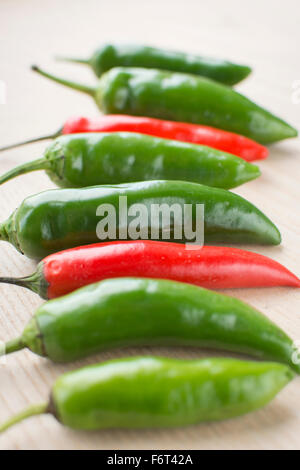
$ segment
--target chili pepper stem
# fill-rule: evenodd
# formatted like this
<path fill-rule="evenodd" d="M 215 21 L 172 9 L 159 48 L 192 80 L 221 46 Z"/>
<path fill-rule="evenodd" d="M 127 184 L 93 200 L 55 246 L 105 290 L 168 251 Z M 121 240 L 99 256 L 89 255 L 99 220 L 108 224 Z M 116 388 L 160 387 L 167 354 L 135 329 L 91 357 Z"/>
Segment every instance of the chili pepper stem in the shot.
<path fill-rule="evenodd" d="M 27 162 L 24 164 L 18 166 L 9 171 L 0 177 L 0 185 L 7 181 L 20 175 L 25 174 L 32 171 L 36 171 L 50 168 L 50 161 L 45 159 L 46 158 L 41 158 L 31 162 Z"/>
<path fill-rule="evenodd" d="M 9 241 L 9 237 L 6 229 L 6 225 L 5 222 L 0 224 L 0 240 L 3 241 Z"/>
<path fill-rule="evenodd" d="M 49 79 L 59 83 L 67 87 L 72 88 L 87 94 L 93 97 L 95 96 L 96 89 L 93 87 L 89 86 L 79 83 L 68 80 L 55 76 L 44 71 L 35 65 L 34 64 L 31 68 L 32 70 Z"/>
<path fill-rule="evenodd" d="M 40 141 L 53 139 L 61 135 L 62 133 L 62 129 L 61 127 L 58 131 L 52 134 L 42 136 L 35 138 L 30 139 L 20 142 L 13 144 L 7 145 L 9 146 L 0 147 L 0 152 L 3 151 L 15 148 L 28 144 L 38 142 Z"/>
<path fill-rule="evenodd" d="M 0 356 L 6 355 L 20 350 L 23 349 L 24 349 L 25 346 L 23 341 L 21 337 L 18 337 L 8 341 L 5 343 L 3 348 L 1 348 L 0 352 Z"/>
<path fill-rule="evenodd" d="M 4 277 L 0 277 L 0 283 L 5 283 L 19 286 L 27 288 L 31 290 L 32 290 L 31 284 L 30 281 L 30 276 L 28 277 L 22 278 Z"/>
<path fill-rule="evenodd" d="M 69 57 L 59 56 L 55 56 L 55 60 L 59 61 L 75 63 L 87 65 L 91 64 L 89 59 L 77 58 Z"/>
<path fill-rule="evenodd" d="M 35 405 L 33 405 L 29 407 L 17 414 L 12 417 L 2 424 L 0 426 L 0 433 L 4 432 L 6 430 L 12 426 L 28 418 L 36 415 L 43 414 L 47 413 L 48 405 L 47 401 L 43 403 Z"/>
<path fill-rule="evenodd" d="M 42 264 L 38 266 L 36 271 L 32 274 L 28 276 L 20 278 L 8 277 L 0 277 L 0 283 L 5 283 L 20 286 L 28 289 L 36 293 L 44 298 L 47 298 L 46 292 L 48 287 L 47 283 L 43 277 L 43 266 Z"/>

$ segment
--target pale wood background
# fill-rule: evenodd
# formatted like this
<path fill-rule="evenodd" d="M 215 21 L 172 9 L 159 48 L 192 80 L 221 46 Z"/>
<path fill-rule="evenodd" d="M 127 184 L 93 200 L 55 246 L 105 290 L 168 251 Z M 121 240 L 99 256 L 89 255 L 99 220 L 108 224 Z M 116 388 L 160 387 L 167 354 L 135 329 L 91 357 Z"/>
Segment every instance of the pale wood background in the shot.
<path fill-rule="evenodd" d="M 56 54 L 86 55 L 99 43 L 107 40 L 140 42 L 221 57 L 252 65 L 255 71 L 238 89 L 300 128 L 300 105 L 292 103 L 292 85 L 295 80 L 300 80 L 299 52 L 300 34 L 300 5 L 298 0 L 275 1 L 259 0 L 245 2 L 237 0 L 218 1 L 164 0 L 141 1 L 135 0 L 81 0 L 1 0 L 0 9 L 1 78 L 7 85 L 7 103 L 0 106 L 0 145 L 57 130 L 68 116 L 77 114 L 96 115 L 97 109 L 89 98 L 51 83 L 32 73 L 28 67 L 33 63 L 40 64 L 55 72 L 91 82 L 95 77 L 87 70 L 80 67 L 55 63 L 51 58 Z M 95 433 L 75 432 L 64 428 L 49 416 L 34 418 L 15 427 L 0 437 L 0 449 L 187 449 L 300 449 L 300 411 L 299 403 L 300 383 L 296 379 L 265 409 L 236 420 L 176 430 L 146 431 L 104 431 Z M 265 211 L 279 227 L 284 238 L 280 247 L 247 247 L 272 257 L 300 275 L 299 162 L 299 139 L 272 146 L 270 158 L 260 164 L 263 173 L 260 179 L 236 190 Z M 30 404 L 44 400 L 54 379 L 64 371 L 92 362 L 88 360 L 65 366 L 58 366 L 24 351 L 10 356 L 0 367 L 0 422 Z M 228 293 L 250 302 L 279 324 L 296 340 L 300 340 L 300 292 L 287 288 L 232 291 Z M 1 322 L 0 339 L 5 340 L 19 334 L 41 300 L 34 294 L 13 286 L 1 285 L 0 289 L 1 301 L 0 308 Z M 6 218 L 27 195 L 52 187 L 46 176 L 40 172 L 18 178 L 0 188 L 1 220 Z M 35 265 L 14 250 L 8 243 L 0 242 L 0 275 L 23 275 L 31 273 Z M 44 143 L 1 154 L 0 167 L 1 173 L 18 164 L 39 156 L 45 147 Z M 167 354 L 183 357 L 198 357 L 201 353 L 196 350 L 170 350 L 145 348 L 141 353 Z M 120 356 L 124 351 L 98 355 L 94 361 Z M 136 354 L 133 349 L 126 354 Z"/>

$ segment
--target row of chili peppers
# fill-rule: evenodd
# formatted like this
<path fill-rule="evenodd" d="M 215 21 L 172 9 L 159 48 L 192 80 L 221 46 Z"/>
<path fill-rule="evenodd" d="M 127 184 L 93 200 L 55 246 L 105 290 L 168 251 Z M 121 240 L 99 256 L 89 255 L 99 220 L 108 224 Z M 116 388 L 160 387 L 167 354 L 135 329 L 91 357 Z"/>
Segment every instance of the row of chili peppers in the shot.
<path fill-rule="evenodd" d="M 8 342 L 4 351 L 10 353 L 26 347 L 55 361 L 70 361 L 105 349 L 132 345 L 159 344 L 204 346 L 248 354 L 274 362 L 253 362 L 224 359 L 185 361 L 148 357 L 118 360 L 72 372 L 61 377 L 54 385 L 49 402 L 32 407 L 3 425 L 0 431 L 29 416 L 46 412 L 54 414 L 62 423 L 75 428 L 174 426 L 235 416 L 260 407 L 274 396 L 300 369 L 293 359 L 294 347 L 292 340 L 262 314 L 240 301 L 205 289 L 287 285 L 299 288 L 300 280 L 280 264 L 264 256 L 236 248 L 216 246 L 194 247 L 190 251 L 180 244 L 152 240 L 120 241 L 96 243 L 97 207 L 102 203 L 111 203 L 118 212 L 118 197 L 126 195 L 130 202 L 142 203 L 149 208 L 153 201 L 182 204 L 204 203 L 205 242 L 280 244 L 280 231 L 260 210 L 244 199 L 226 190 L 257 177 L 260 170 L 249 162 L 265 158 L 269 152 L 262 144 L 297 135 L 295 129 L 228 87 L 248 75 L 251 69 L 240 65 L 146 47 L 108 45 L 97 51 L 90 60 L 74 60 L 91 65 L 101 79 L 98 90 L 57 78 L 35 68 L 42 74 L 93 96 L 105 112 L 114 113 L 91 120 L 83 117 L 68 120 L 59 132 L 30 141 L 54 138 L 44 157 L 16 168 L 0 178 L 0 183 L 25 172 L 44 169 L 58 185 L 71 188 L 48 191 L 27 198 L 0 228 L 0 239 L 11 242 L 19 251 L 34 259 L 44 258 L 32 275 L 20 279 L 3 277 L 0 281 L 19 285 L 30 289 L 49 301 L 38 309 L 21 336 Z M 163 239 L 160 226 L 159 239 Z"/>

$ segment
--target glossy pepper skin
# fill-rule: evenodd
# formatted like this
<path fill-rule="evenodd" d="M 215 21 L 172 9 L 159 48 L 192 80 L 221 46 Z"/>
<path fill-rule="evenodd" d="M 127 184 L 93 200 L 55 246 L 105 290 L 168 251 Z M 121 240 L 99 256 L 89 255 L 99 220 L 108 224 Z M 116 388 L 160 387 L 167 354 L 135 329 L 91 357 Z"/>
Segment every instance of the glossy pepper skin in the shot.
<path fill-rule="evenodd" d="M 231 88 L 206 78 L 193 75 L 152 69 L 121 67 L 114 68 L 104 74 L 99 81 L 97 87 L 91 87 L 56 77 L 34 66 L 34 70 L 42 75 L 68 87 L 73 88 L 88 94 L 94 98 L 99 108 L 106 114 L 130 114 L 140 116 L 147 116 L 162 119 L 208 125 L 246 136 L 262 144 L 268 144 L 284 139 L 297 136 L 297 130 L 282 120 L 256 104 Z"/>
<path fill-rule="evenodd" d="M 282 364 L 258 363 L 225 359 L 186 360 L 146 357 L 140 357 L 111 361 L 99 366 L 91 366 L 76 372 L 72 372 L 59 378 L 52 391 L 52 401 L 56 416 L 65 425 L 78 429 L 166 427 L 186 426 L 204 421 L 222 420 L 238 416 L 264 406 L 293 378 L 292 372 Z"/>
<path fill-rule="evenodd" d="M 0 148 L 0 151 L 43 140 L 53 139 L 61 135 L 67 135 L 76 133 L 97 132 L 130 132 L 139 133 L 172 140 L 176 140 L 201 145 L 205 145 L 237 156 L 249 162 L 264 159 L 268 156 L 268 149 L 252 140 L 243 136 L 211 127 L 180 122 L 162 120 L 153 118 L 125 115 L 101 115 L 92 119 L 83 116 L 73 117 L 69 118 L 61 129 L 56 133 L 32 139 Z"/>
<path fill-rule="evenodd" d="M 52 389 L 50 403 L 44 403 L 29 408 L 0 426 L 0 432 L 30 416 L 51 412 L 63 425 L 76 429 L 92 430 L 108 428 L 166 428 L 196 424 L 205 421 L 215 421 L 236 417 L 255 410 L 265 405 L 274 398 L 279 391 L 292 380 L 294 374 L 288 367 L 275 363 L 254 362 L 217 358 L 194 360 L 185 360 L 148 356 L 111 360 L 101 364 L 89 366 L 63 375 L 57 379 Z"/>
<path fill-rule="evenodd" d="M 56 362 L 69 362 L 101 351 L 132 346 L 136 347 L 152 345 L 205 347 L 252 355 L 261 359 L 278 361 L 288 365 L 300 374 L 300 365 L 293 362 L 293 354 L 297 351 L 292 340 L 279 328 L 261 313 L 239 300 L 208 290 L 187 284 L 166 280 L 134 278 L 115 278 L 88 285 L 66 296 L 46 302 L 38 308 L 32 320 L 27 324 L 21 337 L 7 344 L 8 353 L 25 347 Z"/>
<path fill-rule="evenodd" d="M 239 82 L 248 76 L 251 72 L 251 68 L 247 66 L 232 63 L 228 61 L 194 55 L 176 51 L 172 51 L 154 47 L 126 44 L 104 44 L 94 52 L 91 58 L 87 60 L 67 58 L 63 60 L 85 64 L 91 66 L 95 74 L 99 77 L 105 72 L 116 66 L 127 66 L 134 67 L 153 68 L 193 74 L 207 77 L 222 83 L 229 85 L 233 85 Z"/>
<path fill-rule="evenodd" d="M 148 231 L 147 238 L 151 238 L 152 229 L 151 216 L 155 218 L 158 239 L 167 240 L 167 235 L 162 232 L 162 218 L 158 221 L 153 212 L 153 204 L 160 206 L 165 203 L 169 208 L 174 204 L 179 204 L 183 216 L 185 204 L 190 204 L 192 227 L 195 232 L 198 221 L 195 204 L 204 204 L 204 240 L 206 244 L 223 243 L 255 243 L 277 245 L 281 240 L 280 233 L 274 224 L 258 209 L 244 198 L 225 190 L 187 182 L 158 180 L 147 182 L 73 189 L 61 189 L 46 191 L 26 198 L 18 209 L 0 226 L 0 239 L 10 242 L 21 252 L 27 256 L 36 259 L 41 259 L 52 253 L 76 246 L 99 242 L 99 235 L 104 242 L 105 238 L 104 228 L 97 230 L 97 225 L 104 218 L 96 214 L 98 207 L 104 203 L 113 206 L 115 213 L 116 239 L 128 238 L 128 230 L 120 231 L 120 217 L 122 226 L 127 213 L 119 196 L 125 196 L 128 210 L 134 204 L 142 204 L 147 212 L 148 220 L 146 227 Z M 184 235 L 184 230 L 181 239 L 177 238 L 174 221 L 171 214 L 169 225 L 170 225 L 170 241 L 191 242 Z M 127 219 L 129 225 L 136 216 L 129 215 Z M 146 239 L 141 226 L 141 238 Z"/>
<path fill-rule="evenodd" d="M 241 249 L 217 246 L 211 246 L 193 247 L 192 251 L 181 244 L 146 240 L 130 240 L 95 244 L 78 247 L 52 254 L 40 262 L 35 273 L 24 278 L 0 278 L 0 282 L 5 282 L 28 288 L 46 299 L 56 298 L 67 294 L 83 286 L 109 278 L 138 276 L 144 278 L 154 278 L 167 279 L 194 284 L 210 289 L 257 287 L 268 287 L 284 285 L 295 287 L 300 287 L 300 280 L 286 268 L 277 262 L 262 255 Z"/>
<path fill-rule="evenodd" d="M 48 176 L 60 187 L 83 187 L 104 184 L 116 184 L 136 181 L 160 179 L 180 180 L 191 181 L 221 188 L 230 189 L 259 176 L 260 172 L 257 166 L 251 164 L 235 156 L 204 146 L 153 137 L 137 133 L 118 132 L 114 133 L 86 133 L 61 136 L 54 140 L 46 150 L 43 158 L 26 163 L 15 168 L 0 177 L 0 184 L 22 174 L 37 170 L 46 169 Z"/>
<path fill-rule="evenodd" d="M 93 119 L 82 117 L 69 118 L 65 123 L 63 127 L 62 133 L 66 134 L 86 132 L 118 132 L 123 131 L 140 133 L 168 139 L 182 141 L 200 145 L 205 145 L 237 156 L 247 161 L 261 160 L 267 158 L 268 154 L 268 149 L 252 140 L 238 134 L 228 132 L 212 127 L 181 122 L 169 121 L 140 116 L 120 115 L 102 115 Z"/>

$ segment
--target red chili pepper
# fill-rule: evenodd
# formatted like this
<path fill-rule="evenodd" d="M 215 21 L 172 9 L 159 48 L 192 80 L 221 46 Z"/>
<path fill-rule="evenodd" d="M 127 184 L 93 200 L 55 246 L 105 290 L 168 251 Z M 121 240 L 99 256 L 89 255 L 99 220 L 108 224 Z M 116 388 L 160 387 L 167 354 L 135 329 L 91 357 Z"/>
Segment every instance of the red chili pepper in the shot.
<path fill-rule="evenodd" d="M 76 117 L 68 119 L 62 129 L 55 134 L 34 139 L 22 143 L 1 148 L 0 150 L 4 150 L 18 146 L 23 144 L 56 137 L 62 134 L 66 134 L 92 132 L 113 132 L 124 131 L 141 133 L 163 138 L 176 140 L 209 146 L 238 156 L 247 161 L 265 159 L 268 154 L 267 148 L 246 137 L 236 134 L 207 126 L 184 123 L 180 122 L 168 121 L 145 117 L 139 117 L 123 115 L 103 115 L 94 119 L 90 119 L 83 117 Z"/>
<path fill-rule="evenodd" d="M 155 241 L 139 241 L 104 242 L 96 244 L 73 248 L 49 255 L 39 265 L 36 273 L 26 278 L 20 279 L 2 278 L 0 281 L 14 283 L 38 292 L 42 297 L 52 298 L 64 295 L 82 286 L 108 278 L 134 276 L 175 280 L 198 285 L 207 288 L 219 289 L 228 288 L 286 286 L 300 287 L 300 280 L 293 274 L 279 263 L 262 255 L 236 248 L 207 246 L 188 249 L 183 245 L 179 244 Z"/>
<path fill-rule="evenodd" d="M 150 135 L 158 137 L 204 145 L 228 152 L 238 156 L 248 161 L 263 159 L 267 158 L 268 152 L 267 148 L 243 136 L 211 127 L 172 121 L 168 121 L 145 117 L 139 117 L 124 115 L 104 115 L 94 119 L 80 118 L 70 118 L 65 124 L 62 132 L 65 134 L 85 132 L 116 132 L 121 131 L 136 132 Z"/>

